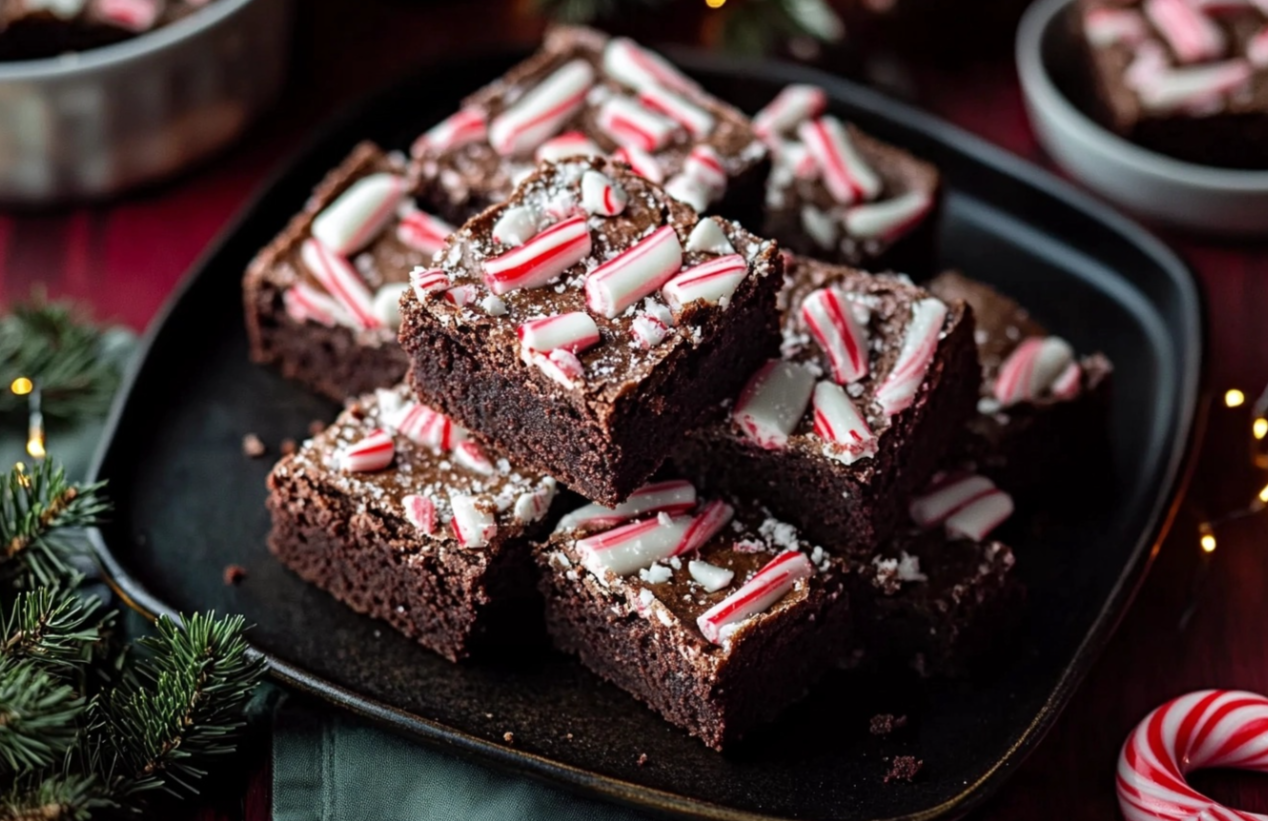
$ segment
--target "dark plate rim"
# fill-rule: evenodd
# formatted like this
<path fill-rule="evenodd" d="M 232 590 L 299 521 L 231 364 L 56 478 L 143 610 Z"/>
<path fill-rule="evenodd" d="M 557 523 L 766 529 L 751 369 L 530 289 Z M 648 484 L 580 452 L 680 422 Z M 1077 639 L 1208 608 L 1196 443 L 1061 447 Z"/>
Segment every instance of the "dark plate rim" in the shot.
<path fill-rule="evenodd" d="M 922 821 L 965 814 L 991 796 L 1043 738 L 1099 656 L 1130 605 L 1175 518 L 1194 467 L 1205 424 L 1202 380 L 1206 355 L 1204 297 L 1188 266 L 1170 249 L 1140 225 L 1054 175 L 958 127 L 866 87 L 813 68 L 773 60 L 753 61 L 678 47 L 663 50 L 686 69 L 821 85 L 830 95 L 848 98 L 852 105 L 909 130 L 925 133 L 975 162 L 1020 181 L 1071 208 L 1097 219 L 1147 255 L 1169 276 L 1193 313 L 1187 328 L 1172 329 L 1180 349 L 1198 353 L 1182 372 L 1177 431 L 1183 441 L 1165 465 L 1165 489 L 1149 512 L 1146 525 L 1106 601 L 1040 711 L 1008 750 L 978 779 L 946 802 L 916 813 L 878 821 Z M 536 778 L 656 812 L 729 821 L 781 821 L 774 816 L 744 811 L 607 776 L 473 736 L 352 692 L 250 645 L 250 652 L 266 661 L 273 679 L 437 747 Z M 148 326 L 113 404 L 88 473 L 89 481 L 96 481 L 131 400 L 136 381 L 156 339 L 179 302 L 272 190 L 300 167 L 311 154 L 390 95 L 403 80 L 399 78 L 321 126 L 263 182 L 187 272 Z M 119 563 L 96 528 L 87 536 L 110 586 L 126 605 L 150 619 L 178 613 L 150 592 Z M 524 51 L 492 51 L 461 60 L 524 55 Z M 426 64 L 403 76 L 439 69 L 443 64 Z"/>

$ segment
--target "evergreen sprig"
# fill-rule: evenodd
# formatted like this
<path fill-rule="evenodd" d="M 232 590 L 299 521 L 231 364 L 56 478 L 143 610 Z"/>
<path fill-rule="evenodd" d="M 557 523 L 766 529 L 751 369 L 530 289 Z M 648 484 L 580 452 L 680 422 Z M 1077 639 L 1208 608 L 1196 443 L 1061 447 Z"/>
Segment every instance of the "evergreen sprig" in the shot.
<path fill-rule="evenodd" d="M 83 550 L 82 542 L 69 531 L 97 525 L 110 506 L 99 493 L 102 485 L 78 485 L 68 480 L 62 467 L 47 459 L 29 470 L 20 464 L 14 467 L 3 482 L 0 498 L 0 568 L 23 587 L 24 576 L 41 585 L 54 585 L 75 573 L 68 560 Z"/>
<path fill-rule="evenodd" d="M 10 314 L 0 319 L 0 414 L 25 411 L 27 399 L 6 390 L 15 378 L 26 377 L 35 380 L 41 389 L 41 410 L 48 417 L 73 418 L 105 414 L 121 378 L 118 366 L 109 356 L 103 356 L 103 335 L 101 329 L 83 321 L 70 305 L 50 302 L 38 296 L 27 304 L 15 306 Z"/>
<path fill-rule="evenodd" d="M 13 774 L 22 774 L 35 769 L 49 767 L 69 751 L 79 734 L 79 722 L 88 708 L 88 704 L 69 683 L 44 669 L 34 659 L 0 659 L 0 769 Z"/>
<path fill-rule="evenodd" d="M 47 670 L 66 674 L 91 662 L 94 657 L 94 650 L 103 639 L 103 631 L 113 614 L 101 613 L 98 599 L 81 597 L 74 589 L 39 587 L 31 591 L 19 594 L 13 606 L 0 625 L 0 652 L 9 658 L 27 658 Z"/>

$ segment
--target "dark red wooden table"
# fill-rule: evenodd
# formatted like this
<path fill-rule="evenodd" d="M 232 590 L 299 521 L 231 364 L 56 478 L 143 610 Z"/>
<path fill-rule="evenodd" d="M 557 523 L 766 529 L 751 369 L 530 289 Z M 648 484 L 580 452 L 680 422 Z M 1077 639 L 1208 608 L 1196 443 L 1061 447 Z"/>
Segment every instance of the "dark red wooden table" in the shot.
<path fill-rule="evenodd" d="M 91 306 L 99 318 L 143 328 L 184 272 L 269 171 L 325 114 L 423 60 L 534 38 L 538 29 L 521 18 L 526 0 L 485 0 L 451 4 L 382 0 L 358 4 L 358 15 L 341 14 L 346 4 L 317 0 L 304 5 L 297 34 L 296 81 L 273 115 L 256 129 L 249 141 L 181 179 L 110 204 L 25 214 L 0 214 L 0 303 L 8 304 L 42 285 L 51 295 L 73 297 Z M 1247 502 L 1268 478 L 1247 468 L 1248 412 L 1215 406 L 1186 504 L 1134 605 L 1105 654 L 1048 737 L 981 818 L 1044 820 L 1115 818 L 1114 767 L 1119 746 L 1135 722 L 1160 702 L 1190 689 L 1219 686 L 1268 691 L 1268 648 L 1262 628 L 1268 619 L 1268 513 L 1221 529 L 1206 594 L 1186 630 L 1177 626 L 1201 558 L 1195 531 L 1197 510 L 1215 514 Z M 1234 385 L 1254 396 L 1268 380 L 1268 337 L 1263 316 L 1268 306 L 1268 246 L 1220 243 L 1163 233 L 1194 267 L 1207 296 L 1210 325 L 1208 383 L 1217 395 Z M 1042 165 L 1045 161 L 1025 120 L 1015 77 L 1007 61 L 932 76 L 921 90 L 927 105 L 940 115 Z M 248 774 L 229 808 L 193 809 L 189 817 L 268 819 L 268 750 L 245 751 Z M 1198 784 L 1221 801 L 1250 810 L 1268 811 L 1268 778 L 1220 774 L 1199 776 Z"/>

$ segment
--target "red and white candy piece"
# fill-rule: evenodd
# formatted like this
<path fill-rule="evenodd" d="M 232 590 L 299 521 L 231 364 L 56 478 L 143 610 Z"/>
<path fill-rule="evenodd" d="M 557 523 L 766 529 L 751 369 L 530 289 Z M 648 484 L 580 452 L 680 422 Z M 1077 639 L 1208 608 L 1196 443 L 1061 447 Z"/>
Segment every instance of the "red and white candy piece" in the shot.
<path fill-rule="evenodd" d="M 441 219 L 411 206 L 401 214 L 396 230 L 396 235 L 399 241 L 411 248 L 430 255 L 434 254 L 443 248 L 449 235 L 456 231 L 453 226 Z"/>
<path fill-rule="evenodd" d="M 359 328 L 366 329 L 379 328 L 380 324 L 373 312 L 373 296 L 369 289 L 356 271 L 344 258 L 333 253 L 314 239 L 306 239 L 301 247 L 301 258 L 305 266 L 319 283 Z"/>
<path fill-rule="evenodd" d="M 539 163 L 547 161 L 556 162 L 567 157 L 582 156 L 602 156 L 602 150 L 596 143 L 583 133 L 578 131 L 570 131 L 548 140 L 540 145 L 535 152 L 535 161 Z"/>
<path fill-rule="evenodd" d="M 658 86 L 681 93 L 692 93 L 698 91 L 698 86 L 679 71 L 661 56 L 643 48 L 628 38 L 614 38 L 604 47 L 603 70 L 615 80 L 638 91 Z"/>
<path fill-rule="evenodd" d="M 395 447 L 392 437 L 384 429 L 374 429 L 359 441 L 346 447 L 340 455 L 340 465 L 343 470 L 354 472 L 372 472 L 384 469 L 390 465 L 395 455 Z"/>
<path fill-rule="evenodd" d="M 1246 48 L 1246 56 L 1250 63 L 1258 68 L 1268 67 L 1268 27 L 1265 27 L 1253 36 L 1248 42 Z"/>
<path fill-rule="evenodd" d="M 976 474 L 952 474 L 937 481 L 921 495 L 914 497 L 910 502 L 908 508 L 909 515 L 918 526 L 926 528 L 942 523 L 954 513 L 962 508 L 995 491 L 995 485 L 990 479 Z"/>
<path fill-rule="evenodd" d="M 483 268 L 485 282 L 494 294 L 500 296 L 515 290 L 541 287 L 589 255 L 592 248 L 591 236 L 584 216 L 579 215 L 562 221 L 539 233 L 518 247 L 499 256 L 485 260 Z"/>
<path fill-rule="evenodd" d="M 1046 338 L 1032 337 L 1024 340 L 1001 365 L 994 387 L 994 396 L 1004 408 L 1021 402 L 1033 401 L 1044 395 L 1074 360 L 1073 350 L 1067 342 L 1059 337 L 1051 336 Z"/>
<path fill-rule="evenodd" d="M 1195 9 L 1205 14 L 1214 15 L 1234 14 L 1257 8 L 1262 10 L 1268 6 L 1261 0 L 1190 0 Z"/>
<path fill-rule="evenodd" d="M 667 144 L 679 127 L 676 123 L 654 112 L 630 98 L 617 96 L 606 101 L 597 114 L 597 123 L 617 144 L 648 152 L 657 151 Z"/>
<path fill-rule="evenodd" d="M 536 489 L 524 493 L 517 497 L 513 509 L 513 513 L 517 521 L 524 523 L 536 522 L 543 518 L 549 510 L 556 493 L 556 484 L 554 478 L 546 477 Z"/>
<path fill-rule="evenodd" d="M 715 119 L 709 112 L 679 95 L 660 86 L 652 85 L 643 89 L 638 96 L 639 102 L 651 110 L 666 116 L 678 123 L 694 138 L 700 139 L 708 136 L 714 129 Z"/>
<path fill-rule="evenodd" d="M 1245 87 L 1255 72 L 1247 60 L 1235 59 L 1176 69 L 1161 69 L 1151 74 L 1142 69 L 1136 86 L 1142 104 L 1149 110 L 1164 112 L 1184 108 L 1206 110 L 1219 105 L 1224 96 Z"/>
<path fill-rule="evenodd" d="M 494 225 L 491 234 L 494 241 L 511 247 L 520 246 L 539 233 L 539 220 L 536 210 L 530 206 L 512 206 L 505 209 Z"/>
<path fill-rule="evenodd" d="M 730 585 L 734 577 L 734 572 L 728 569 L 716 566 L 700 560 L 691 560 L 688 564 L 688 571 L 694 581 L 699 584 L 708 593 L 716 592 Z"/>
<path fill-rule="evenodd" d="M 551 379 L 565 388 L 571 389 L 575 387 L 577 382 L 583 380 L 585 375 L 584 365 L 576 355 L 566 349 L 557 349 L 546 353 L 529 351 L 527 361 L 539 368 Z"/>
<path fill-rule="evenodd" d="M 892 241 L 906 234 L 923 220 L 932 207 L 932 198 L 924 191 L 911 191 L 904 194 L 882 201 L 851 206 L 845 210 L 843 220 L 847 234 L 859 238 L 877 238 L 887 241 Z"/>
<path fill-rule="evenodd" d="M 835 117 L 828 115 L 816 120 L 805 122 L 798 129 L 798 135 L 819 166 L 826 189 L 835 200 L 846 205 L 873 199 L 880 193 L 882 186 L 881 180 L 856 150 L 844 125 Z"/>
<path fill-rule="evenodd" d="M 705 638 L 716 644 L 724 644 L 743 621 L 766 611 L 793 589 L 797 582 L 809 578 L 814 572 L 813 567 L 805 555 L 798 551 L 789 551 L 779 555 L 763 567 L 747 582 L 736 591 L 698 617 L 697 624 Z"/>
<path fill-rule="evenodd" d="M 722 255 L 736 254 L 735 250 L 718 222 L 711 218 L 702 218 L 696 225 L 689 236 L 685 249 L 689 252 L 698 252 Z"/>
<path fill-rule="evenodd" d="M 654 300 L 647 300 L 643 311 L 639 312 L 631 322 L 631 334 L 639 348 L 650 349 L 657 346 L 668 336 L 670 328 L 674 325 L 674 317 L 668 307 Z"/>
<path fill-rule="evenodd" d="M 765 141 L 776 135 L 790 132 L 805 121 L 819 117 L 826 110 L 827 104 L 827 94 L 819 87 L 803 84 L 794 84 L 786 87 L 765 107 L 755 115 L 753 122 L 754 132 Z"/>
<path fill-rule="evenodd" d="M 709 192 L 711 201 L 720 198 L 726 191 L 728 179 L 722 159 L 716 150 L 706 144 L 693 147 L 684 161 L 683 172 L 697 181 Z"/>
<path fill-rule="evenodd" d="M 430 535 L 435 532 L 437 520 L 436 506 L 430 498 L 415 494 L 408 494 L 401 499 L 406 519 L 424 535 Z"/>
<path fill-rule="evenodd" d="M 624 189 L 606 175 L 592 169 L 583 173 L 581 181 L 581 206 L 588 213 L 603 216 L 615 216 L 623 212 L 628 202 L 628 197 Z"/>
<path fill-rule="evenodd" d="M 336 302 L 324 293 L 301 281 L 283 292 L 283 302 L 287 315 L 297 323 L 313 322 L 330 327 L 340 324 L 340 320 L 345 316 Z"/>
<path fill-rule="evenodd" d="M 814 157 L 804 143 L 796 140 L 778 140 L 773 149 L 776 165 L 785 174 L 790 174 L 794 178 L 808 181 L 816 179 L 820 175 L 819 166 Z"/>
<path fill-rule="evenodd" d="M 1145 0 L 1143 7 L 1144 13 L 1166 40 L 1179 62 L 1192 63 L 1218 59 L 1223 53 L 1226 46 L 1225 36 L 1219 26 L 1184 0 Z"/>
<path fill-rule="evenodd" d="M 548 352 L 558 349 L 564 349 L 575 353 L 593 346 L 600 341 L 599 329 L 590 315 L 582 311 L 577 311 L 529 320 L 517 327 L 517 335 L 523 349 L 538 352 Z"/>
<path fill-rule="evenodd" d="M 443 297 L 446 301 L 459 307 L 465 307 L 474 303 L 478 296 L 478 290 L 476 286 L 469 284 L 464 284 L 450 288 L 443 293 Z"/>
<path fill-rule="evenodd" d="M 625 502 L 611 508 L 593 503 L 587 505 L 563 516 L 556 528 L 556 532 L 564 532 L 582 527 L 599 528 L 611 528 L 644 514 L 664 512 L 671 515 L 684 513 L 695 507 L 697 499 L 696 490 L 692 484 L 684 480 L 670 480 L 642 486 L 631 494 Z"/>
<path fill-rule="evenodd" d="M 1078 361 L 1070 363 L 1051 385 L 1050 392 L 1053 397 L 1061 401 L 1068 401 L 1077 397 L 1082 389 L 1083 370 Z"/>
<path fill-rule="evenodd" d="M 586 276 L 585 285 L 587 305 L 590 311 L 613 319 L 640 299 L 661 288 L 682 266 L 682 247 L 673 226 L 662 226 L 626 250 L 596 268 Z"/>
<path fill-rule="evenodd" d="M 646 151 L 630 145 L 625 145 L 617 150 L 613 155 L 613 159 L 626 163 L 636 174 L 656 184 L 661 184 L 664 180 L 664 172 L 658 160 Z"/>
<path fill-rule="evenodd" d="M 410 284 L 418 300 L 422 302 L 433 296 L 450 288 L 451 282 L 446 272 L 442 269 L 429 269 L 419 266 L 413 269 L 410 274 Z"/>
<path fill-rule="evenodd" d="M 341 256 L 348 256 L 362 249 L 379 234 L 396 212 L 405 192 L 405 182 L 399 175 L 388 173 L 375 173 L 359 179 L 313 218 L 311 233 L 324 247 Z"/>
<path fill-rule="evenodd" d="M 390 423 L 397 431 L 415 443 L 440 451 L 450 450 L 460 443 L 466 441 L 468 434 L 463 428 L 457 425 L 448 417 L 421 403 L 409 402 L 405 404 Z"/>
<path fill-rule="evenodd" d="M 134 32 L 143 32 L 155 27 L 163 5 L 157 0 L 96 0 L 93 11 L 100 19 L 118 27 Z"/>
<path fill-rule="evenodd" d="M 1014 510 L 1014 504 L 1010 495 L 1001 490 L 994 489 L 958 509 L 945 520 L 944 527 L 949 538 L 966 538 L 975 541 L 982 541 L 997 527 L 1010 517 Z"/>
<path fill-rule="evenodd" d="M 578 59 L 561 66 L 494 119 L 489 125 L 488 134 L 491 145 L 500 154 L 507 156 L 530 152 L 557 133 L 567 120 L 584 104 L 587 94 L 594 82 L 594 71 L 588 62 Z"/>
<path fill-rule="evenodd" d="M 695 550 L 704 545 L 729 522 L 734 513 L 730 506 L 720 501 L 712 501 L 695 516 L 658 516 L 624 525 L 600 534 L 577 540 L 576 546 L 582 557 L 583 566 L 598 576 L 607 570 L 621 577 L 659 561 Z"/>
<path fill-rule="evenodd" d="M 484 111 L 472 108 L 458 111 L 439 123 L 416 139 L 411 149 L 412 156 L 419 157 L 428 153 L 437 154 L 452 150 L 471 143 L 485 140 L 487 136 L 487 117 Z"/>
<path fill-rule="evenodd" d="M 684 270 L 672 277 L 662 288 L 662 294 L 675 317 L 679 316 L 687 305 L 699 301 L 709 304 L 719 304 L 725 308 L 737 288 L 747 275 L 748 269 L 745 259 L 737 254 L 730 254 Z"/>
<path fill-rule="evenodd" d="M 828 381 L 821 381 L 815 385 L 813 396 L 814 432 L 829 444 L 829 453 L 836 459 L 847 465 L 865 457 L 875 456 L 877 449 L 877 438 L 858 409 L 839 385 Z"/>
<path fill-rule="evenodd" d="M 452 453 L 455 462 L 464 468 L 478 474 L 487 476 L 495 473 L 495 467 L 479 444 L 471 440 L 458 442 L 453 448 Z"/>
<path fill-rule="evenodd" d="M 1268 816 L 1229 808 L 1198 792 L 1187 783 L 1187 775 L 1195 771 L 1214 768 L 1268 773 L 1268 697 L 1254 693 L 1228 690 L 1203 690 L 1189 693 L 1164 704 L 1145 717 L 1126 740 L 1118 758 L 1116 784 L 1119 806 L 1126 821 L 1264 821 Z"/>
<path fill-rule="evenodd" d="M 808 369 L 799 364 L 778 359 L 769 361 L 753 374 L 740 395 L 732 411 L 732 418 L 746 437 L 764 449 L 780 449 L 786 446 L 788 435 L 794 431 L 804 414 L 814 388 L 815 377 Z"/>
<path fill-rule="evenodd" d="M 471 496 L 455 494 L 449 498 L 453 514 L 451 526 L 460 545 L 467 548 L 481 548 L 486 546 L 497 531 L 496 519 L 493 511 L 488 503 Z"/>
<path fill-rule="evenodd" d="M 1106 47 L 1117 44 L 1136 44 L 1148 37 L 1148 31 L 1143 17 L 1136 10 L 1105 7 L 1097 7 L 1088 10 L 1083 17 L 1084 31 L 1088 41 L 1094 47 Z"/>
<path fill-rule="evenodd" d="M 664 186 L 665 192 L 675 199 L 690 206 L 697 212 L 705 212 L 713 200 L 712 193 L 700 180 L 686 173 L 680 173 L 671 178 Z"/>
<path fill-rule="evenodd" d="M 934 357 L 947 313 L 947 305 L 934 298 L 925 298 L 914 304 L 912 310 L 912 317 L 905 331 L 903 344 L 896 362 L 876 392 L 875 398 L 886 416 L 893 416 L 911 405 Z"/>
<path fill-rule="evenodd" d="M 811 333 L 828 358 L 835 381 L 841 384 L 851 383 L 867 375 L 869 371 L 869 349 L 867 329 L 854 316 L 851 304 L 838 288 L 820 288 L 809 294 L 802 303 L 802 316 Z"/>

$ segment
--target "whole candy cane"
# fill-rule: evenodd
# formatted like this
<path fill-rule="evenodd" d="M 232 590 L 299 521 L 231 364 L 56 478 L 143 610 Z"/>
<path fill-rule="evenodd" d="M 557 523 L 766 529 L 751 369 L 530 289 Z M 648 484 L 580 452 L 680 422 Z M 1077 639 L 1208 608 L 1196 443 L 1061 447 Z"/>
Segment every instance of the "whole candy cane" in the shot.
<path fill-rule="evenodd" d="M 1120 808 L 1127 821 L 1265 821 L 1268 816 L 1227 808 L 1192 788 L 1185 779 L 1190 772 L 1208 768 L 1226 768 L 1268 773 L 1268 697 L 1244 691 L 1208 690 L 1193 692 L 1173 700 L 1154 710 L 1136 727 L 1126 741 L 1119 756 L 1116 782 Z"/>

